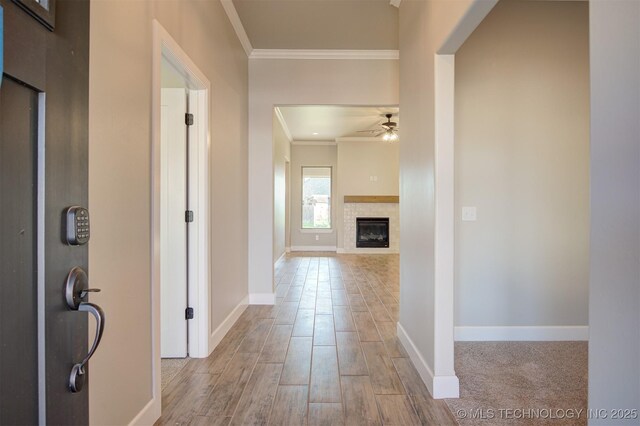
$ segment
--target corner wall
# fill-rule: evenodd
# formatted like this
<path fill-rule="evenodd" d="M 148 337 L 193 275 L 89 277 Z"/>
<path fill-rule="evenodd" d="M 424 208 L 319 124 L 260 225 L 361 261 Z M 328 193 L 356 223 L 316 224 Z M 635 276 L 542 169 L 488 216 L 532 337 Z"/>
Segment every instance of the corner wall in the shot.
<path fill-rule="evenodd" d="M 285 252 L 287 240 L 286 218 L 287 212 L 287 204 L 291 202 L 287 198 L 287 191 L 286 172 L 287 162 L 291 160 L 290 146 L 290 142 L 280 122 L 274 108 L 273 117 L 273 176 L 274 198 L 273 248 L 273 262 L 277 261 Z"/>
<path fill-rule="evenodd" d="M 633 0 L 606 1 L 592 0 L 589 3 L 590 27 L 591 97 L 591 255 L 589 298 L 589 408 L 607 414 L 607 418 L 591 419 L 590 425 L 639 424 L 640 400 L 640 119 L 640 2 Z M 611 418 L 613 409 L 636 410 L 636 417 L 625 420 Z"/>
<path fill-rule="evenodd" d="M 550 327 L 562 326 L 568 340 L 587 339 L 588 311 L 589 216 L 589 79 L 588 2 L 572 2 L 500 1 L 455 54 L 455 190 L 456 316 L 457 338 L 464 340 L 500 339 L 494 326 L 505 332 L 516 330 L 512 326 L 536 327 L 540 339 L 553 338 Z M 462 206 L 477 206 L 478 221 L 461 221 Z M 501 338 L 513 339 L 512 332 Z"/>
<path fill-rule="evenodd" d="M 214 330 L 247 295 L 247 160 L 248 60 L 222 7 L 219 2 L 169 1 L 120 2 L 97 0 L 91 2 L 89 156 L 89 203 L 92 225 L 92 239 L 89 245 L 89 276 L 93 286 L 103 288 L 94 300 L 103 307 L 107 316 L 105 333 L 100 347 L 90 362 L 90 424 L 127 425 L 146 408 L 150 409 L 148 420 L 158 414 L 160 395 L 153 395 L 151 323 L 151 190 L 152 22 L 155 17 L 181 46 L 211 82 L 211 128 L 225 122 L 224 136 L 213 130 L 211 137 L 210 177 L 212 230 L 215 234 L 210 252 L 211 266 L 211 326 Z"/>
<path fill-rule="evenodd" d="M 442 286 L 448 287 L 450 283 L 442 283 L 437 287 L 435 277 L 436 208 L 435 204 L 436 136 L 436 90 L 442 89 L 436 87 L 436 56 L 439 52 L 450 57 L 496 3 L 492 0 L 407 0 L 400 3 L 400 109 L 402 113 L 402 140 L 400 144 L 400 227 L 401 231 L 400 258 L 400 321 L 398 325 L 398 335 L 427 386 L 435 397 L 450 397 L 458 395 L 458 383 L 453 367 L 453 330 L 448 330 L 448 322 L 453 329 L 453 281 L 444 292 Z M 445 93 L 441 93 L 444 102 L 453 103 Z M 436 297 L 445 301 L 436 306 Z"/>

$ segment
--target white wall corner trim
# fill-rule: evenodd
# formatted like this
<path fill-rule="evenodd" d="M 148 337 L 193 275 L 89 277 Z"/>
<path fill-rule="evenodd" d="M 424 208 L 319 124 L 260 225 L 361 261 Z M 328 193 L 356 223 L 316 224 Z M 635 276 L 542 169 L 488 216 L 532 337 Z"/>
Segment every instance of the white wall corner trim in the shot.
<path fill-rule="evenodd" d="M 276 297 L 275 293 L 249 293 L 249 305 L 274 305 L 276 301 Z"/>
<path fill-rule="evenodd" d="M 291 249 L 292 252 L 336 252 L 337 248 L 336 246 L 292 246 Z"/>
<path fill-rule="evenodd" d="M 455 375 L 449 375 L 447 376 L 434 376 L 433 381 L 433 399 L 455 398 L 459 398 L 459 378 Z"/>
<path fill-rule="evenodd" d="M 409 355 L 412 362 L 429 391 L 434 399 L 453 398 L 459 398 L 459 381 L 456 375 L 440 376 L 434 376 L 433 372 L 414 343 L 400 323 L 398 321 L 397 326 L 397 335 L 399 340 Z"/>
<path fill-rule="evenodd" d="M 253 48 L 248 37 L 235 7 L 233 4 L 232 0 L 220 0 L 223 7 L 229 19 L 231 24 L 234 29 L 239 40 L 248 57 L 252 56 Z"/>
<path fill-rule="evenodd" d="M 249 57 L 251 59 L 318 59 L 327 60 L 331 59 L 342 60 L 399 60 L 399 50 L 365 50 L 317 49 L 253 49 Z M 223 1 L 231 1 L 229 0 L 220 0 Z"/>
<path fill-rule="evenodd" d="M 208 349 L 210 355 L 213 351 L 246 309 L 249 303 L 249 295 L 246 295 L 240 302 L 231 312 L 217 328 L 210 334 L 209 339 Z"/>
<path fill-rule="evenodd" d="M 457 326 L 454 331 L 455 337 L 455 341 L 589 341 L 589 326 Z"/>
<path fill-rule="evenodd" d="M 292 136 L 286 122 L 278 106 L 274 108 L 276 116 L 281 125 L 286 137 L 291 144 L 293 140 Z M 286 162 L 290 160 L 285 157 Z"/>
<path fill-rule="evenodd" d="M 399 8 L 400 6 L 401 0 L 390 0 L 390 5 L 395 6 L 393 7 Z"/>
<path fill-rule="evenodd" d="M 499 1 L 497 0 L 475 0 L 470 6 L 464 16 L 463 16 L 438 50 L 437 54 L 454 54 L 459 49 L 469 36 L 477 27 Z"/>
<path fill-rule="evenodd" d="M 141 426 L 154 424 L 161 415 L 161 402 L 159 397 L 155 397 L 149 401 L 143 408 L 134 418 L 129 424 L 129 426 L 136 426 L 141 425 Z"/>
<path fill-rule="evenodd" d="M 435 271 L 434 306 L 434 362 L 433 369 L 437 377 L 454 377 L 455 379 L 438 379 L 439 387 L 434 386 L 434 395 L 439 392 L 443 395 L 458 394 L 455 375 L 454 360 L 454 274 L 455 268 L 454 243 L 455 213 L 454 194 L 455 190 L 454 179 L 454 123 L 455 55 L 435 55 L 434 65 L 435 111 L 435 172 L 436 176 L 434 257 Z"/>

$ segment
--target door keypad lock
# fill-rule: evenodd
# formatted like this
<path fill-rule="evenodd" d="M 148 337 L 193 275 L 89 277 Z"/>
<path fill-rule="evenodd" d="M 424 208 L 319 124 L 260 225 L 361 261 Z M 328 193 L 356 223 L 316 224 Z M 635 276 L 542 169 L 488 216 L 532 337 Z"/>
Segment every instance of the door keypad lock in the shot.
<path fill-rule="evenodd" d="M 90 292 L 99 292 L 101 289 L 88 289 L 88 278 L 86 273 L 81 267 L 74 267 L 69 273 L 65 285 L 65 298 L 68 306 L 71 310 L 90 313 L 96 319 L 96 331 L 93 343 L 88 353 L 81 362 L 74 364 L 69 377 L 68 385 L 71 392 L 80 392 L 83 388 L 86 381 L 86 373 L 85 369 L 86 365 L 95 352 L 101 340 L 104 331 L 105 319 L 104 311 L 97 305 L 84 301 Z"/>
<path fill-rule="evenodd" d="M 85 245 L 89 240 L 90 236 L 89 213 L 87 209 L 79 206 L 72 206 L 65 209 L 63 221 L 65 225 L 64 236 L 65 242 L 70 245 Z"/>

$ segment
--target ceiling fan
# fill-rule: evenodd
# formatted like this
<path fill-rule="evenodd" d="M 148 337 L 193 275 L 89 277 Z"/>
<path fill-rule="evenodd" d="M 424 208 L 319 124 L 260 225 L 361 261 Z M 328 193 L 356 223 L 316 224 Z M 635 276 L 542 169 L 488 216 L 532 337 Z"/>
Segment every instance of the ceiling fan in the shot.
<path fill-rule="evenodd" d="M 398 139 L 397 131 L 399 130 L 396 122 L 391 121 L 393 114 L 388 113 L 384 115 L 387 119 L 387 121 L 379 124 L 378 126 L 382 127 L 382 129 L 374 129 L 358 131 L 364 133 L 371 133 L 374 137 L 383 136 L 384 141 L 394 141 Z"/>

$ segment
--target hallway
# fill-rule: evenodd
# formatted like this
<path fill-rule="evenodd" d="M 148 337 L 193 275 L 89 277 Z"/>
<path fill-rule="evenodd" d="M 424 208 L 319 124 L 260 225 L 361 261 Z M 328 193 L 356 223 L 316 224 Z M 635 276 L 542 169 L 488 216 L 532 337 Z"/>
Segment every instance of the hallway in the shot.
<path fill-rule="evenodd" d="M 304 256 L 287 255 L 276 264 L 277 306 L 249 306 L 208 359 L 191 359 L 163 390 L 162 399 L 163 414 L 156 424 L 183 424 L 206 425 L 248 424 L 298 425 L 303 424 L 390 424 L 403 425 L 426 424 L 456 424 L 444 401 L 432 399 L 395 335 L 399 309 L 399 257 L 395 255 L 338 255 L 321 258 L 305 252 Z"/>

